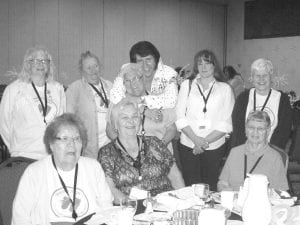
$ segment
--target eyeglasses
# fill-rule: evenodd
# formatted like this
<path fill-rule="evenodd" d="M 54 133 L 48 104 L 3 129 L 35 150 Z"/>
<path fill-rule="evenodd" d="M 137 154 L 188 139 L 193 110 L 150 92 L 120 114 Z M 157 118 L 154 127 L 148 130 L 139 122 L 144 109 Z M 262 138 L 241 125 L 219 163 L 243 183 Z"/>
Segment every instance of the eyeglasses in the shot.
<path fill-rule="evenodd" d="M 132 84 L 133 83 L 141 81 L 141 79 L 144 77 L 140 76 L 136 76 L 131 79 L 124 79 L 124 83 L 128 85 Z"/>
<path fill-rule="evenodd" d="M 246 126 L 247 129 L 251 132 L 257 131 L 261 133 L 266 131 L 268 128 L 266 127 L 260 127 Z"/>
<path fill-rule="evenodd" d="M 29 60 L 29 61 L 37 65 L 39 64 L 43 64 L 43 65 L 51 63 L 50 62 L 50 60 L 48 59 L 33 59 Z"/>
<path fill-rule="evenodd" d="M 82 142 L 81 138 L 80 136 L 74 137 L 69 137 L 63 136 L 65 137 L 56 137 L 55 139 L 59 140 L 60 141 L 65 144 L 71 143 L 72 142 L 76 144 L 78 144 Z"/>

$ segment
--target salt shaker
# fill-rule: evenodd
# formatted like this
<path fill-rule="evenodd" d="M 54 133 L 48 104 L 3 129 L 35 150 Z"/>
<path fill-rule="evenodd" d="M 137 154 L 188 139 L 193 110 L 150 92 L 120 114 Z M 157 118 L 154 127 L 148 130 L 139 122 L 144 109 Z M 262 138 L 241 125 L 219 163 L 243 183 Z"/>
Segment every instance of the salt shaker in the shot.
<path fill-rule="evenodd" d="M 147 196 L 146 202 L 146 206 L 145 213 L 152 213 L 153 211 L 152 200 L 150 191 L 148 191 Z"/>

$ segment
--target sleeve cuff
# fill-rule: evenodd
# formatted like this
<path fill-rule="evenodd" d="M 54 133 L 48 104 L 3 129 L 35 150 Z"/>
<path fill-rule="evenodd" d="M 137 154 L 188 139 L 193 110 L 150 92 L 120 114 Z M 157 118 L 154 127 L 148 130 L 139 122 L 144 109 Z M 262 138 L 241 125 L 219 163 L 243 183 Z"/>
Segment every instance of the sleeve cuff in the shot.
<path fill-rule="evenodd" d="M 215 131 L 216 130 L 223 132 L 228 133 L 232 132 L 232 124 L 225 122 L 221 122 L 215 127 Z"/>
<path fill-rule="evenodd" d="M 184 118 L 180 118 L 182 119 L 178 119 L 175 123 L 178 130 L 180 130 L 189 125 L 186 119 Z"/>

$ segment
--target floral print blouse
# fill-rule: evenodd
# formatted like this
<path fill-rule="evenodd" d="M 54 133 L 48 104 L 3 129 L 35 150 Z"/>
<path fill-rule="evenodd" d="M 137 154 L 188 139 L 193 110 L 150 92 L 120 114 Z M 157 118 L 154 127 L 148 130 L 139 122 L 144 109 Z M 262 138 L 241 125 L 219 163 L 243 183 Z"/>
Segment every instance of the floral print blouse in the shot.
<path fill-rule="evenodd" d="M 134 167 L 134 160 L 126 152 L 121 150 L 117 140 L 114 140 L 100 149 L 98 157 L 98 160 L 101 164 L 106 176 L 111 178 L 117 188 L 125 194 L 129 195 L 131 188 L 137 186 L 144 190 L 150 191 L 151 195 L 154 196 L 162 192 L 171 190 L 173 189 L 170 181 L 168 175 L 175 160 L 168 148 L 156 137 L 152 136 L 145 137 L 145 149 L 141 153 L 141 164 L 140 175 L 138 169 Z M 140 176 L 143 178 L 140 181 L 139 177 Z"/>
<path fill-rule="evenodd" d="M 178 94 L 178 90 L 176 80 L 177 72 L 169 66 L 163 64 L 161 59 L 157 67 L 151 86 L 151 93 L 146 96 L 142 96 L 146 104 L 150 109 L 157 108 L 174 108 L 176 104 Z M 125 93 L 126 91 L 125 87 L 123 83 L 123 78 L 120 74 L 115 80 L 112 88 L 110 92 L 110 99 L 113 104 L 117 104 L 121 99 L 125 97 Z"/>

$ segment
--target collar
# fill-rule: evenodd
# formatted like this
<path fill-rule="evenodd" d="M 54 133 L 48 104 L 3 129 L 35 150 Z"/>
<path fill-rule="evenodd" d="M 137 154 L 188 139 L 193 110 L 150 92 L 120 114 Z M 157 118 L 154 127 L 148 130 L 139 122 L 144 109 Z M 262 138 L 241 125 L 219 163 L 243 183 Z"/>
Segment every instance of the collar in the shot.
<path fill-rule="evenodd" d="M 264 154 L 265 154 L 265 153 L 268 149 L 268 144 L 267 144 L 263 146 L 258 150 L 254 152 L 251 152 L 249 149 L 248 140 L 245 145 L 245 154 L 250 156 L 254 156 L 258 157 Z"/>
<path fill-rule="evenodd" d="M 199 73 L 196 77 L 195 82 L 201 86 L 202 89 L 202 83 L 201 85 L 200 80 L 199 82 L 197 81 L 201 78 Z M 213 77 L 212 81 L 210 82 L 209 83 L 209 89 L 216 81 L 217 80 Z"/>
<path fill-rule="evenodd" d="M 157 68 L 153 77 L 153 79 L 159 77 L 164 77 L 164 72 L 163 74 L 164 69 L 164 65 L 162 59 L 160 58 L 157 65 Z"/>

